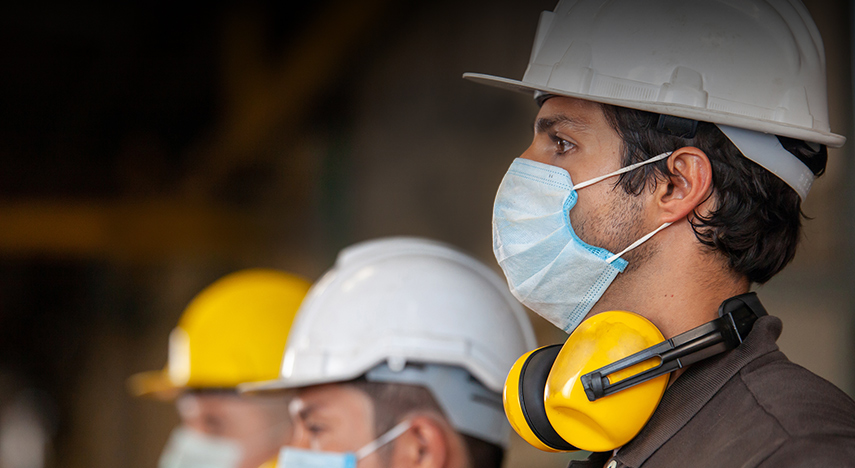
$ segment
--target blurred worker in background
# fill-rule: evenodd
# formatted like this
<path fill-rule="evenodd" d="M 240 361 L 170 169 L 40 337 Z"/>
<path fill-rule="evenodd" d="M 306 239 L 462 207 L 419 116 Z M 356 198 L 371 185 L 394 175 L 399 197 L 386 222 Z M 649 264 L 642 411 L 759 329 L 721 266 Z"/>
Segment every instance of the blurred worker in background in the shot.
<path fill-rule="evenodd" d="M 336 264 L 311 289 L 296 318 L 286 350 L 279 380 L 240 387 L 254 394 L 282 395 L 282 388 L 297 391 L 290 408 L 295 430 L 293 440 L 279 455 L 278 467 L 422 467 L 427 468 L 500 467 L 510 429 L 503 413 L 500 393 L 507 373 L 517 356 L 535 345 L 532 328 L 520 304 L 510 294 L 504 281 L 480 262 L 443 244 L 415 238 L 388 238 L 356 244 L 340 252 Z"/>
<path fill-rule="evenodd" d="M 775 343 L 783 328 L 780 319 L 767 314 L 750 288 L 771 279 L 793 259 L 801 234 L 801 208 L 813 181 L 826 170 L 827 146 L 840 147 L 846 138 L 831 132 L 828 115 L 824 48 L 808 9 L 798 0 L 561 0 L 553 12 L 542 13 L 527 70 L 521 80 L 466 73 L 470 80 L 532 94 L 539 106 L 531 145 L 510 167 L 496 194 L 493 217 L 494 251 L 516 298 L 578 341 L 611 357 L 589 367 L 579 348 L 558 354 L 540 397 L 548 417 L 524 422 L 533 429 L 548 427 L 554 438 L 541 431 L 534 442 L 554 451 L 580 447 L 597 452 L 579 467 L 689 466 L 855 466 L 855 402 L 831 384 L 786 359 Z M 636 312 L 639 323 L 653 324 L 669 342 L 614 367 L 605 366 L 639 350 L 626 351 L 620 331 L 638 330 L 620 319 L 599 328 L 616 310 Z M 649 400 L 651 410 L 636 421 L 627 416 L 642 400 L 628 397 L 624 411 L 596 421 L 595 412 L 650 385 L 659 386 Z M 625 366 L 655 360 L 647 382 L 620 388 L 642 372 Z M 625 437 L 610 437 L 635 422 L 639 426 Z M 591 429 L 590 437 L 576 438 L 583 426 Z"/>
<path fill-rule="evenodd" d="M 168 362 L 165 369 L 133 375 L 128 382 L 133 395 L 174 400 L 181 420 L 181 426 L 175 429 L 160 459 L 159 468 L 199 467 L 256 468 L 275 458 L 280 446 L 291 438 L 292 428 L 288 415 L 287 402 L 280 398 L 254 397 L 237 394 L 236 387 L 239 383 L 273 379 L 278 375 L 288 333 L 297 310 L 310 286 L 308 281 L 287 273 L 266 269 L 250 269 L 232 273 L 211 284 L 191 301 L 169 338 Z"/>

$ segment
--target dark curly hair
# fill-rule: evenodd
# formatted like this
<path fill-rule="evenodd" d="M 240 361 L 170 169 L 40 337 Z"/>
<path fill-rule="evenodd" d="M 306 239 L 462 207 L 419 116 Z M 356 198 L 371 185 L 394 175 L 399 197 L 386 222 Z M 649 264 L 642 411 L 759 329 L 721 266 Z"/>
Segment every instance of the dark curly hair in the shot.
<path fill-rule="evenodd" d="M 705 152 L 712 166 L 712 181 L 715 203 L 714 209 L 707 215 L 696 212 L 690 219 L 695 235 L 700 242 L 725 258 L 734 273 L 745 276 L 750 282 L 763 284 L 780 271 L 793 259 L 801 234 L 801 218 L 800 199 L 794 190 L 779 178 L 744 156 L 713 123 L 697 122 L 696 128 L 689 128 L 686 132 L 663 129 L 659 114 L 602 104 L 605 117 L 623 140 L 623 166 L 629 165 L 669 151 L 688 146 L 695 147 Z M 622 175 L 618 182 L 628 194 L 638 195 L 650 184 L 664 180 L 671 175 L 666 160 L 662 160 Z M 798 157 L 818 176 L 824 171 L 827 155 L 824 145 L 817 148 L 798 140 L 778 137 L 783 146 Z"/>

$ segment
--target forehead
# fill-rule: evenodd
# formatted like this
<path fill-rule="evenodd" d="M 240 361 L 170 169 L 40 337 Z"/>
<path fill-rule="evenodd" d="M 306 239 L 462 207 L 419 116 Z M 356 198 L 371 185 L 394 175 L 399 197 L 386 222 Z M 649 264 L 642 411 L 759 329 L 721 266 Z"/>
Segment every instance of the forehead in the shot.
<path fill-rule="evenodd" d="M 218 415 L 227 416 L 232 414 L 248 412 L 254 409 L 259 403 L 259 399 L 247 397 L 234 393 L 195 393 L 191 392 L 183 395 L 177 399 L 176 404 L 179 414 L 183 417 L 195 417 L 203 415 Z"/>
<path fill-rule="evenodd" d="M 544 101 L 538 114 L 538 120 L 547 119 L 563 125 L 572 127 L 577 130 L 594 133 L 603 132 L 617 136 L 617 134 L 607 120 L 601 104 L 592 101 L 560 96 L 555 96 Z"/>
<path fill-rule="evenodd" d="M 358 421 L 363 420 L 373 425 L 373 405 L 370 398 L 362 391 L 352 386 L 344 384 L 326 384 L 299 389 L 296 396 L 290 406 L 290 413 L 296 417 L 307 417 L 314 416 L 329 417 L 351 421 Z"/>
<path fill-rule="evenodd" d="M 225 393 L 216 393 L 188 392 L 178 397 L 176 401 L 176 406 L 180 414 L 185 415 L 194 415 L 202 412 L 219 411 L 232 406 L 240 404 L 240 398 L 237 394 Z"/>

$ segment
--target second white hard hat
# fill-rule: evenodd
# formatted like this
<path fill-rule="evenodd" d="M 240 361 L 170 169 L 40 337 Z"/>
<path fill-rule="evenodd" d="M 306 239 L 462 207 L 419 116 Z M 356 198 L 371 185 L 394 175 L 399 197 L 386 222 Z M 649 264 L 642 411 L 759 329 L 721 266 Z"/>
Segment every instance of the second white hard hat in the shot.
<path fill-rule="evenodd" d="M 444 244 L 417 238 L 386 238 L 358 244 L 341 251 L 335 265 L 310 290 L 298 313 L 290 333 L 279 380 L 243 386 L 241 390 L 256 391 L 302 387 L 326 383 L 348 381 L 368 374 L 369 380 L 420 384 L 431 389 L 429 382 L 441 375 L 461 385 L 447 386 L 466 390 L 470 385 L 445 369 L 460 368 L 492 392 L 501 393 L 507 374 L 517 357 L 536 346 L 532 327 L 522 307 L 509 292 L 506 281 L 479 261 Z M 502 443 L 501 429 L 482 428 L 470 432 L 496 443 Z M 442 402 L 455 399 L 439 393 L 433 387 L 433 392 L 454 423 L 457 411 Z M 487 419 L 506 425 L 499 402 L 496 417 Z M 417 372 L 408 363 L 434 366 Z M 460 394 L 458 401 L 466 403 L 471 395 Z M 457 429 L 466 429 L 463 417 Z"/>

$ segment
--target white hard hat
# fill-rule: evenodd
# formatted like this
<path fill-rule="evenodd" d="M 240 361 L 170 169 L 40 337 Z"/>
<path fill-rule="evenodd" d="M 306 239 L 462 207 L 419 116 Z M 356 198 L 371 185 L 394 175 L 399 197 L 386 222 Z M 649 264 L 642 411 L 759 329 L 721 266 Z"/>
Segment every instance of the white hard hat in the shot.
<path fill-rule="evenodd" d="M 825 58 L 821 37 L 805 6 L 798 0 L 561 0 L 553 12 L 542 12 L 529 64 L 522 81 L 467 72 L 463 77 L 477 82 L 523 91 L 574 97 L 597 102 L 719 124 L 836 147 L 842 146 L 846 138 L 830 132 L 827 104 Z M 799 193 L 803 183 L 784 179 Z M 777 175 L 778 170 L 756 161 Z M 802 170 L 795 178 L 806 176 Z"/>
<path fill-rule="evenodd" d="M 309 291 L 292 326 L 284 356 L 280 380 L 241 386 L 244 391 L 292 388 L 349 380 L 364 376 L 374 369 L 372 380 L 416 383 L 418 379 L 429 380 L 437 368 L 461 368 L 492 392 L 500 393 L 508 372 L 518 357 L 536 346 L 533 331 L 524 310 L 509 292 L 506 282 L 479 261 L 442 243 L 414 238 L 386 238 L 357 244 L 341 251 L 335 265 Z M 439 365 L 420 374 L 428 377 L 410 378 L 416 373 L 407 367 L 407 363 Z M 497 407 L 500 423 L 504 420 L 499 400 Z M 446 408 L 453 422 L 456 411 Z M 441 406 L 443 398 L 434 392 Z"/>

